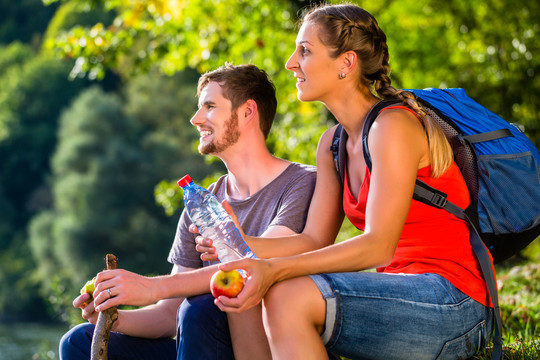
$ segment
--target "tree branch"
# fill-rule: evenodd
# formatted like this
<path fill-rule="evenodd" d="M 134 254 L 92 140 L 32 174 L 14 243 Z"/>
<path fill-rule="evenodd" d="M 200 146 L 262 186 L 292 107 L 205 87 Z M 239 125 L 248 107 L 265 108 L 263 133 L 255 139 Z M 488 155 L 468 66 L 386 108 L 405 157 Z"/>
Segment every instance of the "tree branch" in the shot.
<path fill-rule="evenodd" d="M 94 332 L 91 348 L 91 360 L 107 360 L 108 356 L 107 352 L 110 333 L 113 324 L 118 318 L 117 307 L 112 307 L 99 313 L 98 318 Z M 106 269 L 109 270 L 117 269 L 118 265 L 117 258 L 111 254 L 107 254 L 106 259 Z"/>

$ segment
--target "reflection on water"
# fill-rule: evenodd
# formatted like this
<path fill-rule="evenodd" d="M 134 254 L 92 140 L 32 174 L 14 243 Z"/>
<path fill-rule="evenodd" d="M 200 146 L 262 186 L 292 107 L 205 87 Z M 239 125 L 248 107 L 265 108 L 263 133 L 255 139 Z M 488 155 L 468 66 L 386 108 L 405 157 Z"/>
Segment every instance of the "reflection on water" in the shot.
<path fill-rule="evenodd" d="M 35 360 L 33 359 L 47 360 L 58 359 L 58 346 L 61 336 L 69 329 L 68 325 L 56 325 L 25 323 L 0 323 L 0 360 Z"/>

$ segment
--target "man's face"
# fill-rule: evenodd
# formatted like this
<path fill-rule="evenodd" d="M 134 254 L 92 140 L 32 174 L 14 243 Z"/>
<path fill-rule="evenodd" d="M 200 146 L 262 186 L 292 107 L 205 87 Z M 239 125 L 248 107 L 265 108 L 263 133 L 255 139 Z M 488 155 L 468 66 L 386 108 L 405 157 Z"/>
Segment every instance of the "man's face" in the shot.
<path fill-rule="evenodd" d="M 232 111 L 232 106 L 231 101 L 223 97 L 221 86 L 215 82 L 211 82 L 200 92 L 198 110 L 191 120 L 192 125 L 196 126 L 200 134 L 200 141 L 198 149 L 201 154 L 217 154 L 223 152 L 238 141 L 240 134 L 237 113 Z"/>

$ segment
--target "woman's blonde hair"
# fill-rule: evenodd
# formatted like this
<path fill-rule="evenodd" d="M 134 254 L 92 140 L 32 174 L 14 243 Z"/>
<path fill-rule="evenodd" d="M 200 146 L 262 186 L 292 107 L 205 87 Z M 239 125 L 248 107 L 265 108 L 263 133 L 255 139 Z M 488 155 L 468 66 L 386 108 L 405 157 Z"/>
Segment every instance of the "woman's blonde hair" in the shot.
<path fill-rule="evenodd" d="M 360 67 L 359 86 L 368 87 L 381 99 L 396 98 L 400 99 L 418 114 L 422 121 L 429 141 L 430 159 L 432 176 L 437 177 L 441 176 L 450 166 L 453 158 L 453 152 L 441 128 L 426 112 L 418 102 L 413 94 L 404 90 L 398 90 L 391 85 L 388 47 L 386 41 L 386 36 L 372 15 L 360 7 L 350 4 L 341 4 L 339 5 L 324 5 L 308 9 L 303 18 L 303 23 L 311 23 L 317 26 L 321 42 L 329 48 L 330 56 L 335 57 L 348 51 L 355 51 L 359 59 Z"/>

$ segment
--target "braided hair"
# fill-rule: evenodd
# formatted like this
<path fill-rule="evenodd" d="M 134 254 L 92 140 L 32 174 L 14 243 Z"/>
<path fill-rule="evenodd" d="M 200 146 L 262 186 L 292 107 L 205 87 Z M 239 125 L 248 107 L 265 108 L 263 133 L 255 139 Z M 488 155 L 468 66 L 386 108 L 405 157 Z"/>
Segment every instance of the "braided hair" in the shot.
<path fill-rule="evenodd" d="M 358 86 L 362 88 L 368 88 L 378 97 L 382 99 L 389 99 L 396 98 L 401 100 L 408 106 L 417 113 L 422 120 L 428 138 L 430 153 L 431 170 L 434 177 L 442 175 L 449 167 L 452 161 L 453 152 L 441 128 L 426 112 L 411 92 L 396 89 L 391 85 L 389 59 L 389 54 L 386 35 L 379 26 L 375 18 L 365 10 L 355 5 L 349 4 L 342 4 L 338 5 L 323 5 L 307 9 L 302 18 L 303 23 L 311 23 L 316 25 L 319 30 L 319 39 L 329 50 L 330 57 L 335 58 L 347 51 L 354 51 L 357 55 L 361 65 Z"/>

